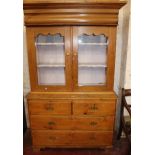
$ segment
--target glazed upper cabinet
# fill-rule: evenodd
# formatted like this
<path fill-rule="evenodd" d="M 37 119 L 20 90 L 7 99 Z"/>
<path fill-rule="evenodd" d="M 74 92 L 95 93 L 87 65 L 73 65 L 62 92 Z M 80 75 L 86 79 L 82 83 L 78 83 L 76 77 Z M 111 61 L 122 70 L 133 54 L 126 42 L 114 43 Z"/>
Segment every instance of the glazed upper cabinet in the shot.
<path fill-rule="evenodd" d="M 28 47 L 31 54 L 29 54 L 29 61 L 34 63 L 30 63 L 31 81 L 32 90 L 43 91 L 94 91 L 111 90 L 113 86 L 114 62 L 115 54 L 114 50 L 115 44 L 115 29 L 112 27 L 106 27 L 84 26 L 62 26 L 58 27 L 37 27 L 27 28 L 28 43 Z"/>
<path fill-rule="evenodd" d="M 28 51 L 30 52 L 29 57 L 29 61 L 32 62 L 29 66 L 30 74 L 31 86 L 32 90 L 43 91 L 51 91 L 51 90 L 55 91 L 59 90 L 60 91 L 67 91 L 71 90 L 72 75 L 71 71 L 73 70 L 71 69 L 72 63 L 71 50 L 70 31 L 70 27 L 33 27 L 31 28 L 27 28 Z"/>
<path fill-rule="evenodd" d="M 78 26 L 73 28 L 73 70 L 74 90 L 79 91 L 95 91 L 112 90 L 113 86 L 114 65 L 115 51 L 113 47 L 115 47 L 115 31 L 116 30 L 111 27 L 103 27 L 97 26 L 99 27 L 89 26 Z"/>

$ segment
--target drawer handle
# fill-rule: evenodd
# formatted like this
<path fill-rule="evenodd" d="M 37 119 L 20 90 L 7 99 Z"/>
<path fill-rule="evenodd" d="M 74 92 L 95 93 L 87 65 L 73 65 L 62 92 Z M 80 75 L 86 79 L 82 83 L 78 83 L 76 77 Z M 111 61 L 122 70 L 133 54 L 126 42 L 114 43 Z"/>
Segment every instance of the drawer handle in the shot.
<path fill-rule="evenodd" d="M 49 139 L 52 140 L 56 140 L 56 137 L 50 136 Z"/>
<path fill-rule="evenodd" d="M 94 105 L 93 103 L 92 107 L 91 105 L 89 109 L 92 110 L 98 110 L 98 108 L 95 103 Z"/>
<path fill-rule="evenodd" d="M 54 109 L 52 105 L 50 104 L 46 104 L 45 107 L 46 110 L 53 111 Z"/>
<path fill-rule="evenodd" d="M 55 125 L 55 122 L 48 122 L 48 125 Z"/>
<path fill-rule="evenodd" d="M 91 122 L 90 123 L 91 126 L 96 126 L 97 124 L 98 123 L 93 121 Z"/>

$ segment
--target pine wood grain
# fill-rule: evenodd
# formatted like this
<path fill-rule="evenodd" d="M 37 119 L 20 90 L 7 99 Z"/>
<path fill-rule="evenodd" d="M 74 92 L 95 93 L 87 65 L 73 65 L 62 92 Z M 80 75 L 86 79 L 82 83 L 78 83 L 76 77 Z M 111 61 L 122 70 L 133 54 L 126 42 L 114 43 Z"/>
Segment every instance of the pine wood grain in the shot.
<path fill-rule="evenodd" d="M 58 131 L 40 130 L 33 130 L 32 133 L 33 141 L 33 145 L 38 146 L 43 146 L 41 147 L 47 146 L 51 147 L 58 146 L 77 146 L 93 147 L 91 146 L 102 147 L 108 145 L 112 145 L 112 142 L 113 136 L 112 132 L 94 131 Z"/>
<path fill-rule="evenodd" d="M 58 100 L 32 100 L 34 101 L 29 101 L 28 104 L 29 112 L 30 116 L 32 114 L 39 115 L 37 114 L 50 115 L 70 115 L 71 113 L 71 103 L 68 99 L 68 101 L 60 100 L 62 101 Z"/>
<path fill-rule="evenodd" d="M 77 100 L 73 101 L 73 111 L 74 115 L 85 115 L 100 116 L 115 115 L 115 110 L 116 104 L 114 100 Z"/>
<path fill-rule="evenodd" d="M 72 116 L 60 116 L 40 115 L 31 115 L 30 118 L 31 124 L 30 122 L 32 130 L 33 129 L 46 130 L 83 130 L 94 131 L 98 130 L 107 131 L 113 131 L 114 117 L 114 116 L 96 117 L 82 116 L 78 117 Z"/>

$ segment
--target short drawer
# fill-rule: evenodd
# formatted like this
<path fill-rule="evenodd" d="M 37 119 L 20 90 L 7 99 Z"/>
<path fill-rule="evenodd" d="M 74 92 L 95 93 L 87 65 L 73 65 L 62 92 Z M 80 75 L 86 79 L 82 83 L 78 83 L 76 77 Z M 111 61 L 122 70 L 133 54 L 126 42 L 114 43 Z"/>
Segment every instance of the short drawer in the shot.
<path fill-rule="evenodd" d="M 50 131 L 46 130 L 42 131 L 37 130 L 33 131 L 32 132 L 32 139 L 33 145 L 39 146 L 44 145 L 42 146 L 59 145 L 67 145 L 71 143 L 72 137 L 70 132 L 58 131 Z"/>
<path fill-rule="evenodd" d="M 64 130 L 68 129 L 75 130 L 100 130 L 113 131 L 114 120 L 114 116 L 98 117 L 74 117 L 54 116 L 44 116 L 36 115 L 32 115 L 30 116 L 30 120 L 31 128 L 34 129 L 38 129 L 43 130 L 47 129 L 52 130 Z"/>
<path fill-rule="evenodd" d="M 32 100 L 28 102 L 29 109 L 29 113 L 32 114 L 38 115 L 40 114 L 47 115 L 51 114 L 49 115 L 67 115 L 71 114 L 71 102 L 69 101 L 63 101 L 59 100 L 61 101 L 55 100 Z"/>
<path fill-rule="evenodd" d="M 91 115 L 102 116 L 111 115 L 115 115 L 115 100 L 100 101 L 100 100 L 78 100 L 73 102 L 73 114 L 76 115 Z"/>

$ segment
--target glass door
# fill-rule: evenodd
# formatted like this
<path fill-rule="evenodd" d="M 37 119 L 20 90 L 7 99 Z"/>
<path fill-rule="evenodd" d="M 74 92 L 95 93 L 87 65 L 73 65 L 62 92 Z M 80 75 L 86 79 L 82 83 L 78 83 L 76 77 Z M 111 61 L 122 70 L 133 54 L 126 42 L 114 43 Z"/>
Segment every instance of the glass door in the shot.
<path fill-rule="evenodd" d="M 36 38 L 35 47 L 36 45 L 37 63 L 38 80 L 38 84 L 41 85 L 58 85 L 63 86 L 66 84 L 65 77 L 65 55 L 64 40 L 64 36 L 61 36 L 61 34 L 55 34 L 53 35 L 49 34 L 45 35 L 39 34 Z"/>
<path fill-rule="evenodd" d="M 112 87 L 113 73 L 114 68 L 111 53 L 113 56 L 114 52 L 112 48 L 113 41 L 111 37 L 111 29 L 103 27 L 88 27 L 82 26 L 80 27 L 74 27 L 73 33 L 74 39 L 73 48 L 74 46 L 73 58 L 75 63 L 74 64 L 74 89 L 77 90 L 93 91 L 93 90 L 97 91 L 107 90 L 111 88 Z"/>
<path fill-rule="evenodd" d="M 33 43 L 31 41 L 31 58 L 29 59 L 35 58 L 32 60 L 33 64 L 30 63 L 30 68 L 34 70 L 34 71 L 31 76 L 33 76 L 34 80 L 30 82 L 34 83 L 34 89 L 45 91 L 51 91 L 49 90 L 56 91 L 66 91 L 71 89 L 71 62 L 70 41 L 70 28 L 68 27 L 57 27 L 48 28 L 50 27 L 45 27 L 43 28 L 32 28 L 27 31 L 32 32 L 28 34 L 28 37 L 34 40 Z"/>

